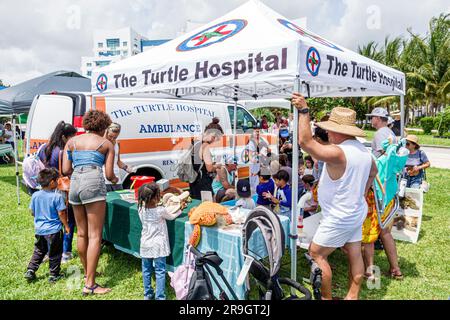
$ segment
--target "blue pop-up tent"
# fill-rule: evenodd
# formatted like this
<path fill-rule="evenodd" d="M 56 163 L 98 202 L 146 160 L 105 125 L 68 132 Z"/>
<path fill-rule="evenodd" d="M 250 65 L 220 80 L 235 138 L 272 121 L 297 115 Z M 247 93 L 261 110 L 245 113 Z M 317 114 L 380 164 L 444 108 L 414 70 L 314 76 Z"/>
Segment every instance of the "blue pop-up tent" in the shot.
<path fill-rule="evenodd" d="M 57 91 L 72 92 L 89 92 L 91 86 L 90 79 L 84 77 L 77 73 L 70 71 L 57 71 L 24 82 L 14 86 L 6 88 L 0 91 L 0 115 L 7 115 L 12 117 L 13 132 L 16 127 L 16 122 L 19 114 L 28 113 L 34 99 L 38 95 Z M 16 176 L 18 204 L 20 204 L 19 182 L 18 159 L 18 149 L 16 146 L 15 150 Z M 16 135 L 14 135 L 14 143 L 17 147 Z"/>
<path fill-rule="evenodd" d="M 34 98 L 36 95 L 58 91 L 71 92 L 69 91 L 80 92 L 86 92 L 90 91 L 91 80 L 71 71 L 57 71 L 24 82 L 14 86 L 6 88 L 0 91 L 0 115 L 7 115 L 24 113 L 28 113 Z"/>

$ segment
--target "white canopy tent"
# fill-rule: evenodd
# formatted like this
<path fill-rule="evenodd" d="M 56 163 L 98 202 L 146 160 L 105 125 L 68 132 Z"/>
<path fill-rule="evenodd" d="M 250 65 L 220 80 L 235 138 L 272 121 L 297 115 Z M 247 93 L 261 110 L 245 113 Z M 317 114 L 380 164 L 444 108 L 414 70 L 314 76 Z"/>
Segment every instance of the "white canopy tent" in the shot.
<path fill-rule="evenodd" d="M 106 95 L 144 93 L 154 97 L 168 97 L 233 100 L 236 106 L 237 100 L 289 98 L 294 91 L 301 92 L 306 96 L 318 97 L 382 96 L 401 95 L 402 127 L 403 132 L 404 115 L 403 98 L 405 91 L 405 78 L 404 74 L 358 54 L 297 26 L 289 20 L 258 1 L 251 0 L 233 11 L 187 34 L 141 54 L 94 71 L 92 89 L 93 95 Z M 293 213 L 291 224 L 292 278 L 296 279 L 297 198 L 293 197 L 292 209 Z M 294 158 L 298 158 L 298 114 L 294 107 Z M 292 173 L 294 177 L 298 175 L 298 163 L 294 160 Z M 298 180 L 293 178 L 294 183 L 292 190 L 293 194 L 298 194 Z"/>

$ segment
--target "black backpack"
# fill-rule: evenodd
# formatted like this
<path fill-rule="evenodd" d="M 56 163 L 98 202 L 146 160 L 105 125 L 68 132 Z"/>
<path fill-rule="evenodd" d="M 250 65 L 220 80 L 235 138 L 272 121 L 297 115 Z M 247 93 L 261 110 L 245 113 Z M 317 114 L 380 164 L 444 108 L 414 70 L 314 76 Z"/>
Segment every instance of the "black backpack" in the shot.
<path fill-rule="evenodd" d="M 209 276 L 201 264 L 196 262 L 195 271 L 192 276 L 189 286 L 188 294 L 185 300 L 216 300 L 211 283 Z"/>

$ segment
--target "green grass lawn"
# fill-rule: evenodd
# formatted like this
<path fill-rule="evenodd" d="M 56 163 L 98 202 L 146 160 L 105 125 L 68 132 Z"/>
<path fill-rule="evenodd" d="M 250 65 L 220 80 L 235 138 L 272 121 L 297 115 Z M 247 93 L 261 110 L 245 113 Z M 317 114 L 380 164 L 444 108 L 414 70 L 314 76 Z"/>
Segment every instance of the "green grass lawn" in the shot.
<path fill-rule="evenodd" d="M 433 135 L 430 135 L 418 134 L 419 142 L 421 145 L 438 146 L 443 146 L 450 147 L 450 139 L 436 138 L 435 139 Z M 366 139 L 369 141 L 372 141 L 375 134 L 375 131 L 369 130 L 365 130 L 365 131 L 367 135 Z"/>
<path fill-rule="evenodd" d="M 450 194 L 449 190 L 450 170 L 430 169 L 428 175 L 431 186 L 430 192 L 425 195 L 424 217 L 419 242 L 415 244 L 397 242 L 400 262 L 405 279 L 401 282 L 382 277 L 380 290 L 369 290 L 364 283 L 361 295 L 361 299 L 447 299 L 450 295 L 450 261 L 448 254 L 450 250 L 448 233 L 450 225 Z M 56 299 L 60 300 L 81 299 L 82 275 L 80 260 L 76 258 L 62 267 L 63 271 L 71 276 L 53 285 L 48 284 L 48 264 L 44 264 L 38 272 L 38 280 L 30 285 L 22 277 L 25 271 L 33 250 L 34 236 L 33 220 L 28 210 L 29 196 L 21 190 L 22 204 L 18 207 L 16 202 L 14 166 L 0 166 L 0 289 L 0 299 Z M 112 293 L 102 297 L 90 297 L 84 299 L 142 299 L 142 287 L 140 260 L 136 258 L 120 252 L 111 247 L 103 247 L 98 270 L 102 274 L 98 279 L 98 283 L 107 285 L 113 289 Z M 339 250 L 329 258 L 335 269 L 333 278 L 335 296 L 345 296 L 347 283 L 347 263 L 344 255 Z M 308 273 L 303 250 L 299 250 L 298 278 L 307 277 Z M 384 272 L 389 268 L 384 252 L 376 252 L 375 262 Z M 290 271 L 289 254 L 284 257 L 282 274 L 288 276 Z M 167 283 L 168 299 L 174 299 L 174 292 Z M 76 277 L 78 271 L 81 277 Z"/>

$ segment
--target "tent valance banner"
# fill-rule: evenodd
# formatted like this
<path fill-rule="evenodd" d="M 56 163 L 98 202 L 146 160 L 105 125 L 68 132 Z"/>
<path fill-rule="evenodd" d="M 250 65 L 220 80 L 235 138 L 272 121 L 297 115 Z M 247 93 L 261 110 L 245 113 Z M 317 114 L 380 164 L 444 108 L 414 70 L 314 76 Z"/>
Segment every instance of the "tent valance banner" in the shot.
<path fill-rule="evenodd" d="M 292 92 L 294 80 L 298 77 L 310 85 L 311 96 L 323 97 L 332 96 L 361 96 L 400 95 L 405 93 L 405 77 L 403 73 L 371 60 L 300 27 L 258 1 L 252 0 L 235 10 L 218 19 L 187 34 L 148 51 L 93 71 L 92 93 L 105 95 L 147 92 L 157 96 L 226 99 L 237 96 L 241 99 L 258 98 L 278 98 L 287 96 Z"/>

